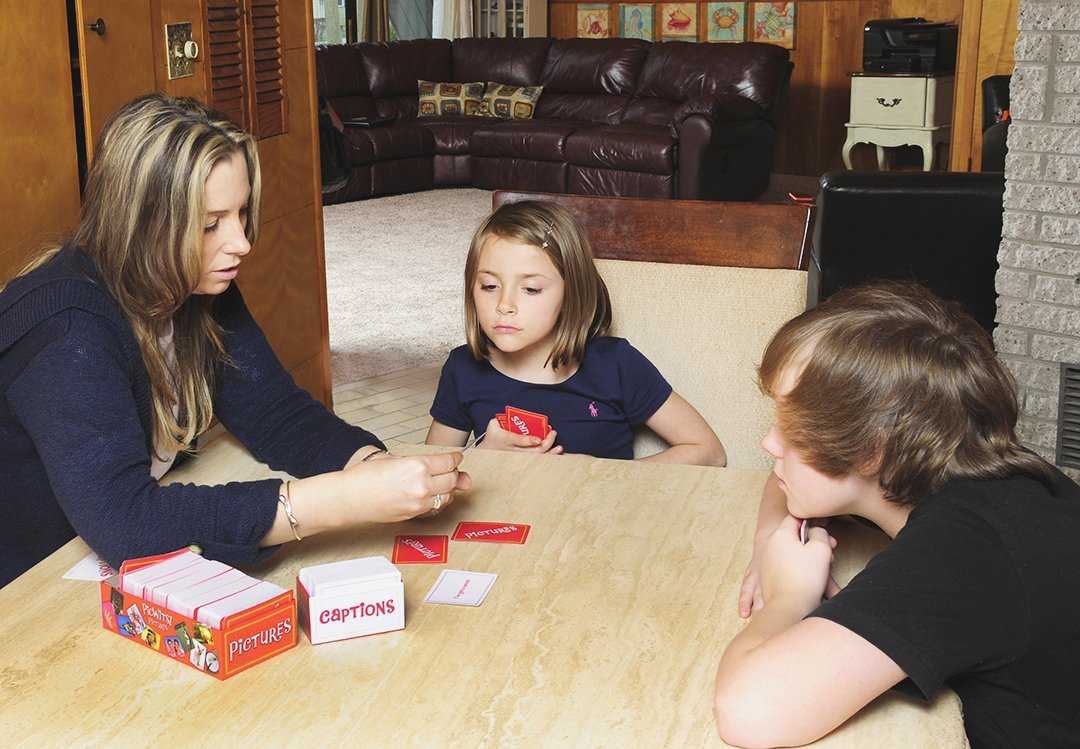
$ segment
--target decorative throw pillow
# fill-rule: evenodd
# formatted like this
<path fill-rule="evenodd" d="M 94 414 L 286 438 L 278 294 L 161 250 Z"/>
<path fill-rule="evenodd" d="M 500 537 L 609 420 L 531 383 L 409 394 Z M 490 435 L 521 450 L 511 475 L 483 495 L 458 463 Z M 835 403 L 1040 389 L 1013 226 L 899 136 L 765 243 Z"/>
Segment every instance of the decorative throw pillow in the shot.
<path fill-rule="evenodd" d="M 474 115 L 478 114 L 484 94 L 485 86 L 483 82 L 456 83 L 435 83 L 418 79 L 419 99 L 418 116 L 423 117 L 446 115 Z"/>
<path fill-rule="evenodd" d="M 520 87 L 492 82 L 488 82 L 478 114 L 502 119 L 529 119 L 533 116 L 536 104 L 543 90 L 543 86 Z"/>

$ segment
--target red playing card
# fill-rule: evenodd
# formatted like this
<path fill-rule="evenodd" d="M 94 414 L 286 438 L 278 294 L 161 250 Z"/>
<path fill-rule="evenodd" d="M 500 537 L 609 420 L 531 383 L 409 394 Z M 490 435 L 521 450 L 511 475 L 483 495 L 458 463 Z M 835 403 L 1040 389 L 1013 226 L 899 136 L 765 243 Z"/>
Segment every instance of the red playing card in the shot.
<path fill-rule="evenodd" d="M 400 535 L 395 538 L 392 560 L 393 564 L 437 564 L 446 563 L 448 556 L 448 540 L 446 535 L 420 535 L 416 536 Z"/>
<path fill-rule="evenodd" d="M 520 524 L 463 521 L 459 523 L 451 537 L 452 540 L 502 543 L 524 544 L 528 535 L 531 526 Z"/>
<path fill-rule="evenodd" d="M 513 407 L 507 405 L 506 416 L 509 426 L 508 431 L 513 431 L 525 435 L 537 436 L 541 438 L 546 437 L 550 430 L 546 415 L 538 414 Z"/>
<path fill-rule="evenodd" d="M 505 431 L 509 431 L 509 428 L 506 415 L 505 413 L 500 413 L 495 416 L 501 429 Z"/>

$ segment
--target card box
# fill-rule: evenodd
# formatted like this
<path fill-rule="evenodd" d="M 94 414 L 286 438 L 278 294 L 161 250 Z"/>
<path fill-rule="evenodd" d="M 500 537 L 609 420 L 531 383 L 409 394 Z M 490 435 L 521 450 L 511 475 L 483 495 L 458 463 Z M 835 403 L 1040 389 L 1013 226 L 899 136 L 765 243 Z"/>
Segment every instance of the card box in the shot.
<path fill-rule="evenodd" d="M 295 596 L 289 589 L 272 598 L 222 617 L 219 626 L 213 626 L 120 589 L 120 577 L 132 571 L 169 559 L 182 551 L 127 561 L 121 567 L 120 574 L 100 581 L 102 627 L 137 644 L 222 680 L 247 669 L 297 645 Z"/>
<path fill-rule="evenodd" d="M 301 569 L 297 579 L 297 596 L 300 622 L 312 645 L 404 629 L 404 588 L 399 570 L 384 557 L 376 556 Z"/>

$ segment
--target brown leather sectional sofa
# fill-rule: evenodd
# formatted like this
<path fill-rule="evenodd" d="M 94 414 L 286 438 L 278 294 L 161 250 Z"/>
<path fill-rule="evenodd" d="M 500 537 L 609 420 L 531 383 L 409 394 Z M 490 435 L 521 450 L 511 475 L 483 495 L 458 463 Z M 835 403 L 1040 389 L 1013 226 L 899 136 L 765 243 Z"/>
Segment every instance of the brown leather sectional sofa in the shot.
<path fill-rule="evenodd" d="M 346 186 L 323 197 L 326 204 L 452 185 L 579 194 L 715 200 L 750 200 L 767 188 L 777 126 L 792 66 L 786 49 L 761 43 L 707 44 L 680 42 L 652 43 L 632 39 L 462 38 L 320 46 L 316 51 L 317 88 L 342 120 L 367 117 L 393 117 L 392 123 L 367 128 L 345 127 L 351 170 Z M 418 82 L 493 82 L 518 86 L 544 86 L 532 119 L 501 119 L 471 115 L 419 117 Z"/>

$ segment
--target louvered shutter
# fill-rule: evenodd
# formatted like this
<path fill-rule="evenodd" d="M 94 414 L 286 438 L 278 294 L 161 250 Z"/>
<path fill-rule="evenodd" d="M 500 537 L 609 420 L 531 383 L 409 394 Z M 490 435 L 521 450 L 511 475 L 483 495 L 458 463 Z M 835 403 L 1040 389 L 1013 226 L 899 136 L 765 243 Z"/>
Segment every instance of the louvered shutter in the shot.
<path fill-rule="evenodd" d="M 1060 466 L 1076 468 L 1080 468 L 1080 365 L 1062 363 L 1060 369 L 1058 440 L 1055 463 Z"/>
<path fill-rule="evenodd" d="M 206 0 L 209 47 L 209 102 L 260 139 L 286 133 L 286 101 L 282 61 L 283 57 L 279 3 L 275 0 Z"/>

